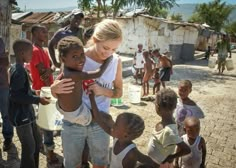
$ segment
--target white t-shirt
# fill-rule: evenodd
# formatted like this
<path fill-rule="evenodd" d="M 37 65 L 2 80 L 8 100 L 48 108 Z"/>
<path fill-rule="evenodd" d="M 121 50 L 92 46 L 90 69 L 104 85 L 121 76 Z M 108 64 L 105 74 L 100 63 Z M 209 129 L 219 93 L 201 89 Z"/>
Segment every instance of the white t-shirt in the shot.
<path fill-rule="evenodd" d="M 110 63 L 107 68 L 101 76 L 100 78 L 94 79 L 98 85 L 103 86 L 101 87 L 112 89 L 113 87 L 113 81 L 115 80 L 117 71 L 118 61 L 119 60 L 118 55 L 115 55 L 114 53 L 112 61 Z M 109 112 L 110 102 L 110 98 L 105 96 L 95 96 L 95 100 L 97 104 L 99 111 L 107 112 L 107 113 Z M 99 63 L 95 61 L 88 57 L 86 57 L 86 61 L 84 66 L 83 71 L 93 71 L 98 69 L 102 64 Z M 83 101 L 91 110 L 91 104 L 87 93 L 85 92 L 83 92 Z"/>

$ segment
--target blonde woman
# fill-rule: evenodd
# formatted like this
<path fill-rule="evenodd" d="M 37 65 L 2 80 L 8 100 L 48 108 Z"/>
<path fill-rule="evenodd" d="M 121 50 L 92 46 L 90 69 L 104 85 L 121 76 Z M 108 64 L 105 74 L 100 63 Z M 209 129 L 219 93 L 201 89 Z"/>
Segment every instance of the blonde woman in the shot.
<path fill-rule="evenodd" d="M 123 85 L 122 80 L 122 71 L 121 60 L 117 56 L 113 54 L 122 42 L 122 32 L 120 26 L 117 21 L 106 19 L 96 25 L 94 32 L 89 42 L 88 41 L 89 46 L 85 52 L 86 60 L 83 71 L 92 71 L 98 69 L 107 58 L 113 55 L 113 58 L 106 70 L 101 77 L 94 79 L 93 84 L 88 86 L 84 85 L 83 101 L 91 110 L 91 104 L 89 99 L 88 92 L 93 91 L 95 95 L 95 99 L 100 112 L 109 113 L 110 101 L 111 98 L 118 98 L 122 96 L 122 89 Z M 93 166 L 93 168 L 105 168 L 108 163 L 109 141 L 109 135 L 105 133 L 103 129 L 95 122 L 91 122 L 88 126 L 84 126 L 64 120 L 62 134 L 64 161 L 65 168 L 80 168 L 82 163 L 82 153 L 86 140 L 89 147 L 89 152 Z M 71 93 L 76 85 L 69 79 L 64 79 L 62 80 L 56 80 L 51 88 L 53 95 Z"/>

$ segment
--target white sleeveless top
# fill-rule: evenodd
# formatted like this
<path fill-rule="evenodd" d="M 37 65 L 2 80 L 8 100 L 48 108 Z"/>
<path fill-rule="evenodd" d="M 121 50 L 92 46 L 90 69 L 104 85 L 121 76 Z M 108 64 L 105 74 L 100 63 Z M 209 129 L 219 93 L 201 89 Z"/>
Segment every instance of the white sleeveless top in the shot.
<path fill-rule="evenodd" d="M 187 155 L 183 156 L 182 155 L 181 162 L 181 168 L 200 168 L 200 166 L 202 162 L 202 150 L 198 150 L 200 149 L 198 147 L 201 140 L 201 138 L 199 135 L 196 139 L 193 145 L 190 145 L 188 141 L 187 134 L 186 134 L 182 136 L 184 142 L 190 147 L 191 151 L 191 153 Z"/>
<path fill-rule="evenodd" d="M 137 51 L 136 54 L 136 60 L 135 64 L 136 62 L 135 68 L 144 68 L 144 61 L 143 56 L 143 52 L 141 52 Z"/>
<path fill-rule="evenodd" d="M 113 81 L 115 80 L 117 71 L 118 61 L 118 55 L 113 54 L 113 58 L 112 60 L 105 71 L 100 78 L 94 79 L 98 85 L 103 86 L 101 87 L 112 89 L 113 87 Z M 102 111 L 107 113 L 109 112 L 110 102 L 110 98 L 105 96 L 95 96 L 95 100 L 97 104 L 99 111 Z M 95 61 L 88 57 L 86 57 L 86 61 L 84 66 L 83 71 L 93 71 L 98 69 L 102 64 L 99 63 Z M 85 93 L 87 92 L 83 92 L 83 103 L 85 103 L 91 110 L 91 104 L 88 96 L 89 95 Z"/>
<path fill-rule="evenodd" d="M 135 144 L 131 144 L 129 145 L 123 150 L 118 154 L 116 154 L 118 155 L 114 154 L 114 147 L 117 141 L 117 139 L 114 139 L 113 147 L 112 152 L 112 154 L 110 166 L 112 168 L 123 168 L 122 162 L 128 152 L 132 149 L 136 147 L 136 145 Z"/>

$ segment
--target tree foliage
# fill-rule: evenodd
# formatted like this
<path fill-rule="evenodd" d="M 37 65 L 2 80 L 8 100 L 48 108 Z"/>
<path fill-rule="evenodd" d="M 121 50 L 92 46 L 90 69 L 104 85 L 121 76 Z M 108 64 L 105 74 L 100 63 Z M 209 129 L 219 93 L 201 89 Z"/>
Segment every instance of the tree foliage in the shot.
<path fill-rule="evenodd" d="M 171 20 L 176 21 L 182 21 L 183 19 L 182 20 L 182 15 L 179 13 L 175 14 L 172 14 L 170 17 Z"/>
<path fill-rule="evenodd" d="M 112 11 L 113 13 L 113 17 L 117 17 L 116 16 L 119 10 L 128 5 L 136 7 L 141 7 L 145 8 L 150 15 L 155 16 L 167 17 L 167 13 L 168 14 L 166 9 L 172 8 L 174 5 L 178 5 L 176 4 L 176 0 L 96 0 L 95 2 L 97 3 L 93 6 L 91 5 L 94 1 L 92 0 L 78 0 L 79 7 L 84 10 L 91 10 L 91 8 L 96 9 L 97 12 L 97 16 L 100 17 L 100 12 L 102 11 L 106 18 L 108 12 Z"/>
<path fill-rule="evenodd" d="M 233 22 L 228 24 L 224 27 L 225 32 L 227 32 L 227 33 L 236 37 L 236 21 Z"/>
<path fill-rule="evenodd" d="M 207 3 L 200 4 L 196 6 L 194 14 L 193 14 L 189 20 L 191 22 L 197 22 L 202 24 L 205 23 L 211 26 L 214 30 L 218 31 L 222 30 L 221 29 L 228 20 L 228 18 L 231 12 L 233 11 L 234 7 L 231 5 L 227 5 L 226 2 L 221 2 L 221 0 L 214 0 L 214 1 Z"/>

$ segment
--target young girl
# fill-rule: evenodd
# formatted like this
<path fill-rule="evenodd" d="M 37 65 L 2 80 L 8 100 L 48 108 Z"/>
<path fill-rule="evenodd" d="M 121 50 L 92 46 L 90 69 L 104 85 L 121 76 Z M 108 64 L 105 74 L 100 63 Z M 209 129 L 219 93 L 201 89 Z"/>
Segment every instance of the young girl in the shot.
<path fill-rule="evenodd" d="M 189 146 L 191 150 L 191 154 L 184 156 L 180 157 L 182 158 L 180 159 L 177 158 L 175 161 L 175 167 L 182 168 L 203 168 L 205 167 L 206 149 L 206 145 L 205 141 L 203 137 L 199 136 L 200 128 L 200 121 L 198 118 L 194 117 L 187 117 L 184 121 L 184 127 L 186 134 L 182 136 L 183 141 Z M 177 147 L 177 151 L 179 150 Z"/>
<path fill-rule="evenodd" d="M 187 154 L 191 152 L 189 148 L 178 135 L 178 132 L 176 124 L 173 119 L 172 115 L 177 103 L 177 96 L 175 92 L 173 90 L 169 89 L 164 89 L 157 93 L 156 98 L 155 106 L 157 114 L 161 117 L 161 122 L 157 123 L 156 126 L 154 133 L 153 133 L 148 146 L 148 154 L 153 160 L 159 164 L 161 168 L 167 168 L 171 167 L 171 162 L 172 162 L 174 158 L 182 156 Z M 175 151 L 176 146 L 178 146 L 179 150 L 178 152 L 174 153 Z"/>
<path fill-rule="evenodd" d="M 94 94 L 92 92 L 89 96 L 90 98 L 94 119 L 107 133 L 115 138 L 114 140 L 112 152 L 112 156 L 110 166 L 112 168 L 134 168 L 136 164 L 137 160 L 138 161 L 147 165 L 154 168 L 159 167 L 157 163 L 155 163 L 152 159 L 147 156 L 143 154 L 137 149 L 135 144 L 132 141 L 137 138 L 141 136 L 145 128 L 143 119 L 139 116 L 135 114 L 131 113 L 123 113 L 119 115 L 118 116 L 115 122 L 113 121 L 112 116 L 108 114 L 103 112 L 99 112 L 94 98 Z"/>
<path fill-rule="evenodd" d="M 186 117 L 194 116 L 195 117 L 200 118 L 204 118 L 204 114 L 200 107 L 191 99 L 189 97 L 190 92 L 191 94 L 192 89 L 192 85 L 191 81 L 187 80 L 181 80 L 178 87 L 178 93 L 180 98 L 177 104 L 177 106 L 175 110 L 174 117 L 178 126 L 179 135 L 181 136 L 184 134 L 185 134 L 183 127 L 183 122 Z"/>

